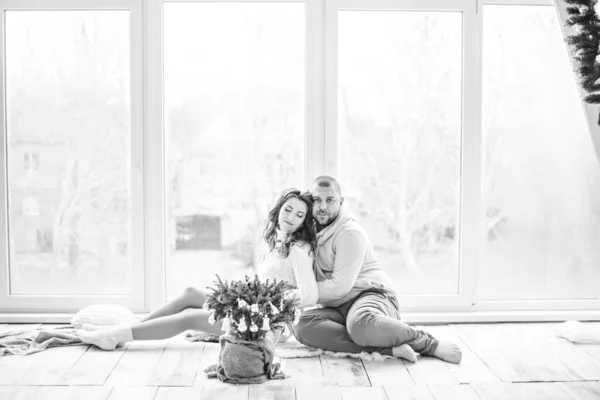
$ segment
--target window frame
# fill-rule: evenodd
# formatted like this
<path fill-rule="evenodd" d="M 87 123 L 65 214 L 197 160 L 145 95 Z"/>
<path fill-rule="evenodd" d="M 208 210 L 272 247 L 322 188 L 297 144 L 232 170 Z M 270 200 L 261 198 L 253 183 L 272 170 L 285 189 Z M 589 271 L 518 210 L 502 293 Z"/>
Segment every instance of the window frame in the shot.
<path fill-rule="evenodd" d="M 136 311 L 144 309 L 144 225 L 143 207 L 136 206 L 145 202 L 142 195 L 143 127 L 143 36 L 142 31 L 143 23 L 143 0 L 0 0 L 0 10 L 4 18 L 0 18 L 0 73 L 3 78 L 0 82 L 0 118 L 3 122 L 0 149 L 3 161 L 0 165 L 0 210 L 0 259 L 4 260 L 4 267 L 0 274 L 0 312 L 42 312 L 46 313 L 75 311 L 89 305 L 102 303 L 122 305 Z M 10 11 L 41 11 L 78 10 L 129 10 L 130 32 L 130 100 L 131 116 L 130 157 L 127 161 L 130 165 L 131 217 L 130 243 L 131 293 L 122 295 L 61 295 L 39 294 L 10 294 L 10 287 L 8 204 L 7 192 L 8 186 L 6 157 L 7 151 L 6 141 L 7 135 L 6 117 L 5 56 L 5 12 Z"/>
<path fill-rule="evenodd" d="M 481 299 L 479 292 L 479 287 L 475 285 L 471 310 L 475 312 L 509 312 L 513 311 L 521 313 L 530 312 L 538 312 L 546 318 L 554 318 L 564 312 L 576 319 L 593 319 L 600 320 L 600 315 L 596 310 L 600 309 L 600 287 L 595 299 Z M 566 11 L 567 4 L 556 0 L 478 0 L 478 11 L 480 22 L 477 36 L 481 38 L 483 34 L 483 17 L 485 5 L 547 6 L 553 6 L 557 14 L 564 38 L 571 33 L 562 21 L 566 20 Z M 595 122 L 598 111 L 593 109 L 591 105 L 583 102 L 582 90 L 578 78 L 574 76 L 585 113 L 586 120 L 600 168 L 600 128 Z M 574 71 L 576 66 L 570 50 L 565 40 L 565 46 Z M 480 48 L 479 61 L 483 61 L 482 48 Z M 482 81 L 479 77 L 479 91 L 482 92 Z M 483 136 L 483 131 L 480 123 L 480 135 Z M 482 147 L 482 158 L 484 152 Z"/>
<path fill-rule="evenodd" d="M 469 313 L 492 312 L 543 312 L 547 316 L 555 316 L 559 313 L 572 311 L 589 313 L 600 308 L 600 289 L 595 299 L 518 299 L 496 300 L 481 299 L 479 295 L 479 265 L 481 261 L 481 250 L 485 241 L 483 216 L 484 206 L 481 195 L 482 185 L 483 137 L 482 126 L 483 10 L 485 5 L 556 6 L 552 0 L 471 0 L 459 1 L 429 0 L 425 1 L 403 0 L 326 0 L 326 84 L 325 150 L 326 167 L 325 172 L 335 176 L 337 172 L 337 81 L 336 75 L 337 61 L 337 11 L 342 10 L 427 10 L 445 11 L 461 10 L 463 14 L 463 88 L 461 190 L 461 204 L 460 208 L 461 236 L 459 263 L 459 293 L 450 295 L 430 294 L 399 294 L 400 302 L 403 306 L 403 311 L 419 313 L 446 312 L 465 312 Z M 590 128 L 597 155 L 600 161 L 600 139 L 598 125 Z M 590 105 L 585 105 L 589 126 L 595 117 L 590 118 Z"/>
<path fill-rule="evenodd" d="M 478 126 L 480 126 L 479 97 L 481 92 L 477 90 L 479 66 L 476 59 L 478 39 L 473 33 L 476 29 L 478 22 L 474 0 L 430 0 L 426 1 L 410 0 L 403 1 L 387 0 L 327 0 L 326 5 L 326 96 L 326 135 L 325 139 L 326 159 L 326 173 L 335 176 L 337 172 L 338 137 L 337 131 L 337 16 L 339 11 L 348 10 L 422 11 L 461 12 L 463 45 L 462 64 L 461 160 L 461 176 L 459 214 L 460 225 L 458 294 L 399 294 L 399 299 L 405 311 L 466 311 L 472 302 L 472 295 L 476 279 L 476 263 L 478 252 L 480 217 L 477 187 L 480 185 L 481 175 L 479 168 L 468 168 L 467 165 L 477 165 L 480 161 Z M 465 210 L 472 210 L 468 214 Z"/>
<path fill-rule="evenodd" d="M 263 2 L 302 2 L 306 8 L 305 164 L 304 181 L 308 188 L 313 177 L 324 173 L 336 175 L 337 169 L 337 116 L 336 59 L 337 11 L 341 9 L 430 10 L 460 10 L 463 14 L 463 83 L 460 212 L 461 227 L 459 293 L 454 295 L 427 294 L 423 295 L 400 294 L 401 310 L 415 316 L 412 320 L 423 322 L 518 320 L 544 320 L 561 318 L 600 319 L 600 290 L 595 300 L 480 300 L 478 294 L 478 267 L 483 238 L 482 161 L 481 105 L 482 101 L 482 18 L 484 5 L 525 5 L 556 6 L 562 21 L 565 17 L 563 6 L 555 0 L 259 0 Z M 132 296 L 17 296 L 8 294 L 8 270 L 0 271 L 0 316 L 41 312 L 46 314 L 72 312 L 90 304 L 103 303 L 124 305 L 136 312 L 148 311 L 163 304 L 166 296 L 165 147 L 163 92 L 163 5 L 170 2 L 193 1 L 257 2 L 251 0 L 0 0 L 0 10 L 73 9 L 131 9 L 131 80 L 132 140 L 131 144 L 132 240 Z M 0 164 L 0 188 L 3 194 L 0 198 L 0 255 L 8 266 L 7 198 L 6 161 Z M 586 103 L 586 117 L 597 155 L 600 161 L 600 129 L 595 123 L 597 110 Z M 5 88 L 3 80 L 0 84 L 0 118 L 5 121 Z M 0 41 L 0 58 L 4 61 L 4 36 Z M 0 152 L 6 156 L 6 142 L 2 139 Z M 0 19 L 0 34 L 4 35 L 4 19 Z M 4 77 L 4 62 L 1 62 L 0 72 Z M 191 285 L 203 286 L 203 282 L 190 282 Z M 6 139 L 6 123 L 2 128 Z M 563 34 L 569 30 L 563 26 Z"/>

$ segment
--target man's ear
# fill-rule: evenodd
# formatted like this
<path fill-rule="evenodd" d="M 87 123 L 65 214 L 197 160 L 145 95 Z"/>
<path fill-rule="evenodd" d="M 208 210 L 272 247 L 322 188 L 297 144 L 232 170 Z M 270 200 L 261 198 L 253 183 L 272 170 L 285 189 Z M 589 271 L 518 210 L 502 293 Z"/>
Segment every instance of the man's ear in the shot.
<path fill-rule="evenodd" d="M 340 197 L 340 206 L 342 206 L 344 201 L 344 197 Z"/>

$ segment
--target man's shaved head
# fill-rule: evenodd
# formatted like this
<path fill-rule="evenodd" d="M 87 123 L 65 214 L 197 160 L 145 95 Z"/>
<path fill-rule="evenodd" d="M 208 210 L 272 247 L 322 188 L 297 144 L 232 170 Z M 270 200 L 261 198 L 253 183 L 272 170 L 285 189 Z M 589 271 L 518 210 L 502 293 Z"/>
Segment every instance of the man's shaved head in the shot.
<path fill-rule="evenodd" d="M 321 175 L 323 176 L 319 176 L 313 180 L 313 186 L 317 186 L 321 187 L 328 188 L 330 187 L 334 189 L 341 198 L 342 193 L 341 192 L 341 188 L 338 182 L 334 177 L 326 175 Z"/>

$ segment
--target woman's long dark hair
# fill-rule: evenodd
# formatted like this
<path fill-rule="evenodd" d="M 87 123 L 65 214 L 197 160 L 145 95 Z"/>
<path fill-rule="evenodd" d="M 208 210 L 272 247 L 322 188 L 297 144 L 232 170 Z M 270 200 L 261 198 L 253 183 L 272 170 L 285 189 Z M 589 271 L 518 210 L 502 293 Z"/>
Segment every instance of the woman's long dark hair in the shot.
<path fill-rule="evenodd" d="M 277 233 L 279 213 L 285 202 L 291 198 L 296 198 L 303 202 L 307 205 L 307 210 L 302 225 L 291 234 L 288 240 L 282 242 L 278 250 L 279 254 L 284 258 L 288 256 L 292 245 L 295 243 L 305 243 L 310 246 L 310 251 L 314 254 L 317 243 L 316 233 L 314 227 L 312 212 L 312 196 L 308 191 L 302 192 L 299 189 L 291 188 L 283 191 L 269 213 L 265 229 L 263 235 L 265 241 L 271 251 L 277 246 Z"/>

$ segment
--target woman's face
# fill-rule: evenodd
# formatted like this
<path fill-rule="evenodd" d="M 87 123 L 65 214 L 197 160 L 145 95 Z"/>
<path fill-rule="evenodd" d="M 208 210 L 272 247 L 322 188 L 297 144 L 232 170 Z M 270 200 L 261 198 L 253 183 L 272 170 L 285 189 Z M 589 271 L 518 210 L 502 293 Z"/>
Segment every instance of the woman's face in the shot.
<path fill-rule="evenodd" d="M 298 229 L 303 223 L 306 217 L 307 209 L 306 203 L 296 198 L 292 197 L 284 203 L 279 212 L 278 221 L 279 228 L 284 232 L 290 234 Z"/>

